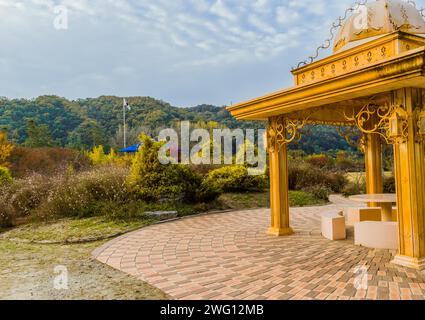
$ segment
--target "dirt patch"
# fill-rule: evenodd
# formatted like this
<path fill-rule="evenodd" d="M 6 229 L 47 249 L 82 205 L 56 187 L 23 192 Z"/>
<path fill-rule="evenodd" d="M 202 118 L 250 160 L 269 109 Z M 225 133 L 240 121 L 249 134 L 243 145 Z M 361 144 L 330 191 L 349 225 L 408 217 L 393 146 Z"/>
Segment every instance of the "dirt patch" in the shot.
<path fill-rule="evenodd" d="M 50 246 L 11 243 L 5 240 L 0 240 L 0 299 L 75 300 L 75 299 L 88 300 L 116 299 L 129 300 L 158 299 L 168 299 L 167 295 L 158 289 L 146 283 L 100 263 L 91 258 L 91 252 L 103 242 L 97 242 L 88 244 L 70 245 L 48 245 Z M 68 289 L 61 290 L 55 289 L 54 284 L 55 279 L 58 275 L 55 271 L 56 266 L 65 266 L 68 272 Z"/>

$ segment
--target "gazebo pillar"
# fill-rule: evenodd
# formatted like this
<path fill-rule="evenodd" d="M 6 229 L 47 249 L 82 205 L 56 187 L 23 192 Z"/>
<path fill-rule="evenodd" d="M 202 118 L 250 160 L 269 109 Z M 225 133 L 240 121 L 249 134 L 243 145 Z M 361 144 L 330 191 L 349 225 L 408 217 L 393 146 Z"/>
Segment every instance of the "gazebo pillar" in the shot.
<path fill-rule="evenodd" d="M 399 231 L 399 251 L 393 262 L 400 265 L 418 269 L 425 269 L 425 170 L 424 143 L 423 138 L 418 135 L 418 111 L 423 108 L 422 93 L 421 89 L 406 88 L 398 90 L 394 92 L 394 104 L 399 105 L 406 111 L 404 123 L 405 131 L 404 139 L 394 142 L 395 169 L 397 190 L 397 200 Z"/>
<path fill-rule="evenodd" d="M 378 134 L 365 134 L 365 156 L 366 178 L 366 190 L 367 194 L 379 194 L 383 193 L 383 179 L 382 175 L 383 170 L 382 165 L 382 147 L 380 137 Z M 377 204 L 371 203 L 370 206 L 375 207 L 380 206 Z"/>
<path fill-rule="evenodd" d="M 286 129 L 283 129 L 283 132 L 278 132 L 279 123 L 277 119 L 270 119 L 270 123 L 268 131 L 269 168 L 270 172 L 270 194 L 271 216 L 271 226 L 267 232 L 270 235 L 279 236 L 292 235 L 293 231 L 289 223 L 289 190 L 288 167 L 287 143 L 279 143 L 277 136 L 280 134 L 283 138 L 286 134 Z M 284 128 L 282 125 L 280 128 Z"/>

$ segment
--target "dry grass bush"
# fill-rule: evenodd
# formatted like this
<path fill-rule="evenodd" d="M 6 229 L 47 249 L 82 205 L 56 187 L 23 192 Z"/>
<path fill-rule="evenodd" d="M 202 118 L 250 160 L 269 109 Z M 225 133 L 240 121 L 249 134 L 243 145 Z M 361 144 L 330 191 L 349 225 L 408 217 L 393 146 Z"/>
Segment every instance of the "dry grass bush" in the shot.
<path fill-rule="evenodd" d="M 0 225 L 7 226 L 11 224 L 15 218 L 24 217 L 28 217 L 48 219 L 54 217 L 75 217 L 90 216 L 98 214 L 97 210 L 99 202 L 113 202 L 119 204 L 131 201 L 134 196 L 127 187 L 126 180 L 128 173 L 128 169 L 116 166 L 106 166 L 95 168 L 89 171 L 75 173 L 70 171 L 54 176 L 43 176 L 38 174 L 34 174 L 25 178 L 16 180 L 7 187 L 2 188 L 0 195 L 0 201 L 2 204 L 0 207 Z"/>
<path fill-rule="evenodd" d="M 325 168 L 334 166 L 334 162 L 335 162 L 332 158 L 325 154 L 315 154 L 313 155 L 307 156 L 305 159 L 306 162 L 314 166 L 315 167 L 321 168 Z"/>
<path fill-rule="evenodd" d="M 353 181 L 351 181 L 346 185 L 342 191 L 342 194 L 347 197 L 354 195 L 362 194 L 366 193 L 366 182 L 364 176 L 360 175 L 358 175 L 354 177 Z"/>
<path fill-rule="evenodd" d="M 10 168 L 15 178 L 22 178 L 35 173 L 41 174 L 47 176 L 54 176 L 61 172 L 65 171 L 67 167 L 72 166 L 75 170 L 79 171 L 87 169 L 89 166 L 90 162 L 87 156 L 80 152 L 75 150 L 60 148 L 35 148 L 15 147 L 9 159 L 10 164 Z"/>
<path fill-rule="evenodd" d="M 343 173 L 321 169 L 306 162 L 300 161 L 290 161 L 289 166 L 289 186 L 290 190 L 308 190 L 312 188 L 322 187 L 327 189 L 333 192 L 340 193 L 343 189 L 347 183 L 347 179 L 345 177 Z"/>
<path fill-rule="evenodd" d="M 11 205 L 7 200 L 7 196 L 3 189 L 0 189 L 0 228 L 4 228 L 13 226 L 16 218 L 15 213 Z"/>
<path fill-rule="evenodd" d="M 172 208 L 176 205 L 186 210 L 183 203 L 166 203 L 158 204 L 154 201 L 147 201 L 145 194 L 139 191 L 148 189 L 142 182 L 138 189 L 128 183 L 129 168 L 117 165 L 99 165 L 87 171 L 77 172 L 69 170 L 54 176 L 45 176 L 37 174 L 33 174 L 24 178 L 15 180 L 6 187 L 0 189 L 0 227 L 12 226 L 16 218 L 27 218 L 39 220 L 46 220 L 63 217 L 77 217 L 106 216 L 112 219 L 119 218 L 119 219 L 139 217 L 143 215 L 144 209 L 151 208 Z M 191 204 L 213 201 L 219 196 L 219 192 L 213 192 L 210 186 L 204 183 L 202 177 L 190 172 L 189 167 L 171 166 L 164 178 L 169 184 L 167 191 L 178 182 L 191 185 L 194 180 L 197 185 L 184 190 L 192 192 Z M 149 184 L 150 192 L 163 192 L 164 185 Z M 141 176 L 140 181 L 150 181 L 147 177 Z M 150 177 L 155 173 L 149 172 Z M 178 193 L 182 192 L 180 187 Z"/>
<path fill-rule="evenodd" d="M 132 200 L 133 195 L 127 187 L 126 180 L 128 169 L 115 166 L 98 167 L 92 170 L 73 175 L 67 175 L 57 176 L 51 179 L 52 187 L 47 197 L 36 210 L 37 216 L 44 218 L 55 216 L 77 217 L 92 216 L 98 214 L 97 209 L 97 203 L 102 202 L 112 202 L 120 204 Z"/>
<path fill-rule="evenodd" d="M 7 201 L 13 209 L 15 217 L 23 217 L 31 215 L 32 211 L 40 206 L 42 202 L 44 202 L 52 190 L 52 178 L 47 177 L 39 174 L 33 174 L 23 179 L 16 179 L 5 192 L 7 196 Z"/>

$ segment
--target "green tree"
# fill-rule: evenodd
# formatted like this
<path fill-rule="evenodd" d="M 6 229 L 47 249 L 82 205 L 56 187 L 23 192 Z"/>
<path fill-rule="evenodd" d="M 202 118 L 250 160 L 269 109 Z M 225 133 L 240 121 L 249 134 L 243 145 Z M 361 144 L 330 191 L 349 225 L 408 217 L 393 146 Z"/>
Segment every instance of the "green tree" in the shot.
<path fill-rule="evenodd" d="M 101 145 L 105 145 L 107 141 L 107 136 L 103 129 L 93 120 L 86 120 L 69 135 L 68 144 L 69 147 L 82 150 L 92 149 L 93 147 Z"/>
<path fill-rule="evenodd" d="M 146 135 L 141 135 L 142 146 L 134 157 L 128 181 L 129 185 L 139 194 L 142 199 L 149 201 L 157 201 L 160 199 L 166 199 L 171 201 L 182 200 L 191 202 L 202 201 L 211 201 L 218 197 L 219 193 L 219 189 L 214 189 L 209 185 L 204 183 L 202 176 L 195 173 L 188 166 L 173 164 L 162 164 L 158 156 L 159 151 L 165 142 L 156 142 Z"/>
<path fill-rule="evenodd" d="M 148 128 L 144 126 L 142 126 L 135 128 L 127 127 L 126 132 L 126 136 L 127 146 L 135 145 L 139 143 L 140 143 L 139 136 L 143 133 L 150 135 L 152 134 L 152 131 Z M 124 135 L 123 126 L 120 125 L 117 132 L 112 137 L 109 142 L 111 147 L 119 150 L 119 149 L 123 148 Z"/>
<path fill-rule="evenodd" d="M 46 147 L 51 147 L 55 145 L 55 143 L 50 133 L 48 126 L 44 124 L 39 126 L 34 120 L 27 120 L 27 138 L 25 141 L 24 145 L 31 148 Z"/>

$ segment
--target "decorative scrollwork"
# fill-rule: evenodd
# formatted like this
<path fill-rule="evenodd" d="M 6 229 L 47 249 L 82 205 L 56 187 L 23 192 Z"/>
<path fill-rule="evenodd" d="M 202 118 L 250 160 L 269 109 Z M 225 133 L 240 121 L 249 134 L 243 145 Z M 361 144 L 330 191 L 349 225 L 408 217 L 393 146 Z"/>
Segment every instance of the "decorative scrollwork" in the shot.
<path fill-rule="evenodd" d="M 357 2 L 351 7 L 346 10 L 344 16 L 340 16 L 332 25 L 330 29 L 330 37 L 324 41 L 322 45 L 317 48 L 315 54 L 311 56 L 306 60 L 299 62 L 297 66 L 292 68 L 293 69 L 299 68 L 306 65 L 313 63 L 320 55 L 320 51 L 328 49 L 331 45 L 335 37 L 335 33 L 338 28 L 342 27 L 343 23 L 347 19 L 349 14 L 357 10 L 362 6 L 367 4 L 368 0 L 362 0 Z"/>
<path fill-rule="evenodd" d="M 282 146 L 292 143 L 297 142 L 301 139 L 302 135 L 302 130 L 305 126 L 308 120 L 293 120 L 286 118 L 283 114 L 283 116 L 274 117 L 269 119 L 269 124 L 267 132 L 267 136 L 268 146 L 270 152 L 278 152 Z"/>
<path fill-rule="evenodd" d="M 406 112 L 401 105 L 391 105 L 387 104 L 383 105 L 377 105 L 373 103 L 368 103 L 357 113 L 353 110 L 352 115 L 347 115 L 344 110 L 344 116 L 347 121 L 351 121 L 355 123 L 362 133 L 367 134 L 378 134 L 389 144 L 395 144 L 406 143 L 408 136 L 408 123 L 407 121 L 408 117 Z"/>
<path fill-rule="evenodd" d="M 420 110 L 420 108 L 417 113 L 417 129 L 416 140 L 419 142 L 425 141 L 425 108 L 424 110 Z"/>
<path fill-rule="evenodd" d="M 362 134 L 361 138 L 359 140 L 358 148 L 362 153 L 366 153 L 367 143 L 366 138 L 367 140 L 367 136 L 363 134 Z"/>

